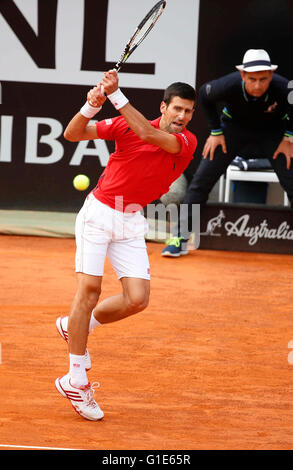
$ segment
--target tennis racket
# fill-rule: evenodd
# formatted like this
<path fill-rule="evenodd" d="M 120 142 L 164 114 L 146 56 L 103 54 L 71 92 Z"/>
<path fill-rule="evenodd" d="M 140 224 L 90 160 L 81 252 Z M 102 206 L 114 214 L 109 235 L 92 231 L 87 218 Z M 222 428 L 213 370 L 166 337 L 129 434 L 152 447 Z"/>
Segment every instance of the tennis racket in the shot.
<path fill-rule="evenodd" d="M 114 69 L 118 72 L 130 56 L 146 37 L 152 29 L 163 12 L 166 5 L 166 1 L 162 0 L 157 2 L 154 6 L 147 14 L 137 27 L 134 33 L 131 37 L 124 50 L 119 60 L 115 65 Z"/>

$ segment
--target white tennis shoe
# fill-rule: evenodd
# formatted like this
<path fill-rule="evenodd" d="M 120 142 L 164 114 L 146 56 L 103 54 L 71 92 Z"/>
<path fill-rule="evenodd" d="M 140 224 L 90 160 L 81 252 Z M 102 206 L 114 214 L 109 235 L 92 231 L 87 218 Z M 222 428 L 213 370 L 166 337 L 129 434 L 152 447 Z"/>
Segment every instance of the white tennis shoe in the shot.
<path fill-rule="evenodd" d="M 64 316 L 66 317 L 58 317 L 56 321 L 56 326 L 59 333 L 64 340 L 68 343 L 68 316 Z M 86 349 L 85 354 L 85 365 L 86 371 L 90 370 L 91 368 L 91 360 L 90 355 L 88 349 Z"/>
<path fill-rule="evenodd" d="M 86 419 L 93 421 L 101 420 L 104 416 L 104 413 L 94 399 L 93 396 L 95 389 L 99 387 L 98 381 L 92 384 L 88 383 L 85 387 L 79 388 L 72 386 L 70 382 L 70 377 L 68 373 L 65 376 L 57 378 L 55 383 L 56 388 L 61 395 L 65 398 L 69 399 L 73 407 L 77 413 Z"/>

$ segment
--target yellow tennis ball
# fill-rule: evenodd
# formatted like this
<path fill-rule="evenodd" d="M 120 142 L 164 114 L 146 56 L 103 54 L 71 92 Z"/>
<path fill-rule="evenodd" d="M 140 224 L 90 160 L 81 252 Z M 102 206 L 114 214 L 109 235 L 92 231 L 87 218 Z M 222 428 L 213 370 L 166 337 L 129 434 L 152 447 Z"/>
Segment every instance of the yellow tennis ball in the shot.
<path fill-rule="evenodd" d="M 73 180 L 73 184 L 74 188 L 80 191 L 83 191 L 87 189 L 90 183 L 90 182 L 89 178 L 85 175 L 80 174 L 80 175 L 75 176 L 75 177 Z"/>

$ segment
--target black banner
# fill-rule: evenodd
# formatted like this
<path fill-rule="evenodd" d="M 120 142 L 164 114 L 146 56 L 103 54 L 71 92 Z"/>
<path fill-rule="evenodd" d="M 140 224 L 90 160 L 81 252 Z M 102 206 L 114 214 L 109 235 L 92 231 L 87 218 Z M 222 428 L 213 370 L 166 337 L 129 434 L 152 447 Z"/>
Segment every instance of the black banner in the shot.
<path fill-rule="evenodd" d="M 66 141 L 62 135 L 69 121 L 84 103 L 88 87 L 82 86 L 11 82 L 2 82 L 3 99 L 1 122 L 1 152 L 0 167 L 1 171 L 0 202 L 1 209 L 23 209 L 65 211 L 72 212 L 78 209 L 82 204 L 86 193 L 94 188 L 100 175 L 107 163 L 110 154 L 114 149 L 114 143 L 99 140 L 74 143 Z M 144 108 L 146 115 L 153 119 L 159 116 L 159 109 L 155 107 L 154 103 L 160 103 L 163 91 L 153 90 L 126 89 L 126 93 L 130 100 L 136 101 L 138 107 Z M 86 174 L 90 179 L 90 185 L 87 191 L 80 192 L 73 188 L 72 180 L 78 174 Z M 117 115 L 110 103 L 106 103 L 103 110 L 98 115 L 99 120 Z M 18 111 L 14 114 L 10 113 L 12 109 Z M 143 102 L 148 96 L 147 103 Z"/>

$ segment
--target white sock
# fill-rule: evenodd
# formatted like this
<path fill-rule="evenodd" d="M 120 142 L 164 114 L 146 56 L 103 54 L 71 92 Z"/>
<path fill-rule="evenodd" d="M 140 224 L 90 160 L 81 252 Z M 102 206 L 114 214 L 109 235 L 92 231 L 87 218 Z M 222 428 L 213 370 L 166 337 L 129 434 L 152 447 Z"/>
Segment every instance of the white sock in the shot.
<path fill-rule="evenodd" d="M 77 387 L 79 388 L 88 384 L 88 380 L 85 367 L 85 356 L 83 355 L 77 355 L 69 354 L 70 368 L 69 372 L 72 386 Z"/>
<path fill-rule="evenodd" d="M 97 327 L 102 325 L 94 316 L 94 311 L 93 309 L 91 316 L 89 326 L 89 333 L 90 333 Z"/>

